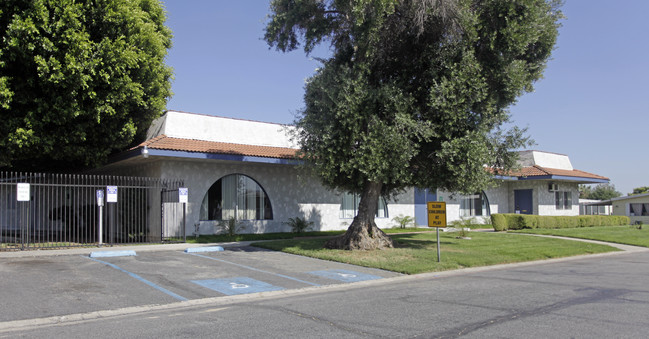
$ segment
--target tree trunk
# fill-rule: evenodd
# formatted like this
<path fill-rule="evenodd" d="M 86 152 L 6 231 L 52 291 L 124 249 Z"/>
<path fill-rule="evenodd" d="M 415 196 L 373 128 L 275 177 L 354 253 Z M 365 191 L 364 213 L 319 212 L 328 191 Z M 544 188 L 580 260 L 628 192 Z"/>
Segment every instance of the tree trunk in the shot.
<path fill-rule="evenodd" d="M 380 196 L 382 184 L 374 182 L 369 182 L 364 188 L 361 196 L 357 214 L 345 234 L 330 240 L 325 243 L 325 247 L 331 249 L 358 250 L 370 250 L 388 248 L 393 248 L 393 241 L 381 230 L 376 225 L 374 220 L 377 212 L 378 200 Z"/>

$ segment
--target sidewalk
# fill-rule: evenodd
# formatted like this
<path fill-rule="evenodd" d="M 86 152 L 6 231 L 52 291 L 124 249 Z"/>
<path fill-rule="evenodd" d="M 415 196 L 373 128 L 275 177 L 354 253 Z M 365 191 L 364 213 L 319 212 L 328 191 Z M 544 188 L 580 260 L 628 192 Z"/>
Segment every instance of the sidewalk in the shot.
<path fill-rule="evenodd" d="M 0 252 L 0 258 L 15 258 L 38 257 L 54 256 L 73 255 L 90 255 L 90 253 L 100 251 L 129 251 L 144 252 L 167 251 L 182 251 L 188 248 L 192 248 L 218 246 L 225 248 L 248 246 L 252 243 L 259 242 L 263 242 L 264 240 L 256 241 L 229 242 L 225 243 L 202 243 L 198 244 L 188 243 L 161 244 L 141 245 L 122 245 L 95 247 L 72 248 L 66 249 L 46 249 L 18 251 L 8 251 Z"/>

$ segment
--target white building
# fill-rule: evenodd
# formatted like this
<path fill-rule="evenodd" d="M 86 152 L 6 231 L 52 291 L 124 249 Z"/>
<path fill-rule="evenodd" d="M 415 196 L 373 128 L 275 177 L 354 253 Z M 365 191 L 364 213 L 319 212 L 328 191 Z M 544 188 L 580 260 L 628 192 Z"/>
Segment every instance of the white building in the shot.
<path fill-rule="evenodd" d="M 649 224 L 649 193 L 639 194 L 613 198 L 609 200 L 598 201 L 586 204 L 586 207 L 597 208 L 605 208 L 610 211 L 612 215 L 627 216 L 629 217 L 632 224 L 640 223 L 645 224 Z"/>
<path fill-rule="evenodd" d="M 100 171 L 114 174 L 183 179 L 189 190 L 186 231 L 190 235 L 198 229 L 201 234 L 214 233 L 217 221 L 235 216 L 246 224 L 246 232 L 260 233 L 288 231 L 289 227 L 284 224 L 289 218 L 300 217 L 313 221 L 317 230 L 345 229 L 352 220 L 358 203 L 358 197 L 324 188 L 315 178 L 306 178 L 298 174 L 296 155 L 297 147 L 286 134 L 292 126 L 173 111 L 169 111 L 152 124 L 145 142 L 127 152 L 121 154 Z M 447 201 L 447 221 L 470 217 L 487 217 L 492 213 L 522 213 L 544 215 L 579 215 L 578 184 L 608 182 L 608 178 L 574 169 L 567 155 L 535 151 L 525 151 L 520 153 L 521 172 L 496 177 L 500 182 L 497 187 L 468 196 L 435 190 L 411 188 L 391 201 L 381 201 L 376 222 L 379 227 L 394 227 L 393 217 L 400 215 L 415 216 L 419 225 L 426 225 L 426 201 Z"/>

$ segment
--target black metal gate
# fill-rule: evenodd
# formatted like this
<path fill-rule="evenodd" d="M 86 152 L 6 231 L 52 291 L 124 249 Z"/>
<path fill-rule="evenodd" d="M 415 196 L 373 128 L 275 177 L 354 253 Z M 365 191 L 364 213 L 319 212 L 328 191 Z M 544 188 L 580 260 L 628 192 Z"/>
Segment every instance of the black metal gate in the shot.
<path fill-rule="evenodd" d="M 170 218 L 182 218 L 178 213 L 160 213 L 160 205 L 164 210 L 165 192 L 177 191 L 183 185 L 183 181 L 167 179 L 97 175 L 43 174 L 34 173 L 0 172 L 0 251 L 87 246 L 104 244 L 155 243 L 170 241 L 184 241 L 184 229 L 165 230 L 164 224 L 182 224 L 181 220 L 170 220 Z M 99 202 L 103 198 L 103 205 Z"/>

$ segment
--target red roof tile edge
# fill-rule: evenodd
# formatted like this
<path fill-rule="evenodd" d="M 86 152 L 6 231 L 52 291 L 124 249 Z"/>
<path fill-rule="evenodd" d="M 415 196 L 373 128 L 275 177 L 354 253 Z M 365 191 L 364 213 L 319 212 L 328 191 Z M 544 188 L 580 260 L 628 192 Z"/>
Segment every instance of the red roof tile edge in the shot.
<path fill-rule="evenodd" d="M 221 142 L 187 139 L 168 137 L 165 135 L 159 135 L 142 143 L 134 148 L 145 147 L 154 149 L 191 152 L 198 153 L 229 154 L 234 155 L 254 156 L 270 158 L 274 158 L 291 159 L 296 158 L 296 154 L 298 149 L 268 146 L 238 144 Z"/>
<path fill-rule="evenodd" d="M 571 170 L 549 168 L 547 167 L 542 167 L 538 165 L 533 166 L 521 168 L 519 171 L 515 171 L 506 173 L 498 173 L 502 171 L 491 171 L 495 174 L 499 174 L 507 176 L 522 177 L 535 177 L 553 175 L 560 176 L 585 178 L 606 180 L 610 180 L 609 178 L 595 174 L 575 169 Z"/>
<path fill-rule="evenodd" d="M 148 148 L 155 149 L 203 153 L 229 154 L 272 158 L 291 159 L 295 159 L 297 156 L 298 149 L 269 146 L 249 145 L 179 138 L 169 137 L 163 134 L 148 140 L 135 147 L 136 148 L 147 146 Z M 557 169 L 549 168 L 536 165 L 529 167 L 524 167 L 519 171 L 506 173 L 500 173 L 496 170 L 491 170 L 495 174 L 500 174 L 508 176 L 523 177 L 529 177 L 553 175 L 608 180 L 609 178 L 595 174 L 575 169 L 571 170 Z"/>

